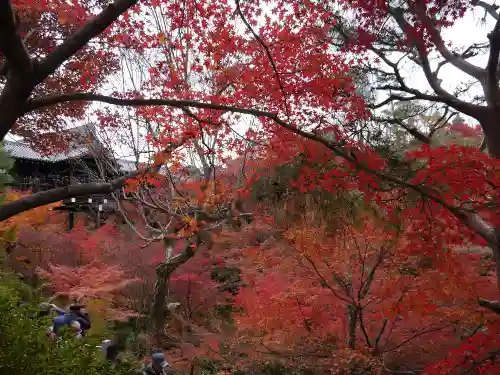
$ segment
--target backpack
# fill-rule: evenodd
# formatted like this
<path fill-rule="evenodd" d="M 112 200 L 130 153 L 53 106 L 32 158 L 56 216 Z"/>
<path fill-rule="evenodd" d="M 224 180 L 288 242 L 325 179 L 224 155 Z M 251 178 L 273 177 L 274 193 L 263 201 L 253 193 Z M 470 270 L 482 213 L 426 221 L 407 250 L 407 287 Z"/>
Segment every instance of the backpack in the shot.
<path fill-rule="evenodd" d="M 75 319 L 80 324 L 82 331 L 90 330 L 91 326 L 91 321 L 89 316 L 88 313 L 83 313 L 79 311 L 73 311 L 69 314 L 71 314 L 74 321 Z"/>

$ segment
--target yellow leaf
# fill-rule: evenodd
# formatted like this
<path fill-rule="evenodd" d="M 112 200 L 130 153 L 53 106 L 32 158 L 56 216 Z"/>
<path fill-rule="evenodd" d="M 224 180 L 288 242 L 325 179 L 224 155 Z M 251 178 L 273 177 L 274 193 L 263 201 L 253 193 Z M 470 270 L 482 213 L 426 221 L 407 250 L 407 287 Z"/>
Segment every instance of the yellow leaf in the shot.
<path fill-rule="evenodd" d="M 159 36 L 159 40 L 161 44 L 165 44 L 169 41 L 168 40 L 164 33 L 160 33 Z"/>

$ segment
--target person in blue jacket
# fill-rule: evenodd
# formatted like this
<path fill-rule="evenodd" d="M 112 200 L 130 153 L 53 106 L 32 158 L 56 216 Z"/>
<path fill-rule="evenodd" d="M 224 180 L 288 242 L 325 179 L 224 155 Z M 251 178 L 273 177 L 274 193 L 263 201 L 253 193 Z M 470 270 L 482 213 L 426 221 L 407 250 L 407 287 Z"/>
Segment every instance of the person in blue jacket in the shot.
<path fill-rule="evenodd" d="M 91 328 L 91 321 L 89 315 L 85 310 L 85 306 L 83 305 L 71 305 L 69 308 L 69 313 L 73 318 L 73 320 L 76 320 L 80 325 L 83 333 Z"/>
<path fill-rule="evenodd" d="M 60 315 L 54 318 L 53 319 L 53 323 L 48 332 L 49 337 L 54 338 L 59 337 L 61 329 L 66 325 L 70 327 L 75 333 L 75 337 L 79 339 L 83 337 L 83 333 L 79 322 L 73 319 L 73 318 L 69 313 L 64 315 Z"/>
<path fill-rule="evenodd" d="M 52 315 L 54 313 L 58 316 L 64 315 L 68 313 L 65 310 L 58 307 L 54 304 L 52 304 L 45 302 L 43 302 L 39 304 L 39 311 L 38 315 L 39 317 Z"/>

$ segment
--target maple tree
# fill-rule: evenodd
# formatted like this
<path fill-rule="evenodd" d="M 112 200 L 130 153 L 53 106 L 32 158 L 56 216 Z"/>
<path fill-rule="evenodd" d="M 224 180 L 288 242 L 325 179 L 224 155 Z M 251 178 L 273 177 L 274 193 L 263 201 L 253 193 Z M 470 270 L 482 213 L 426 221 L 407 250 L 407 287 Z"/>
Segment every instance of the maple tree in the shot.
<path fill-rule="evenodd" d="M 23 236 L 23 233 L 30 232 L 36 232 L 45 227 L 58 228 L 55 230 L 60 230 L 60 226 L 56 222 L 55 218 L 51 211 L 55 204 L 38 207 L 32 210 L 24 212 L 1 222 L 0 227 L 0 244 L 5 251 L 11 255 L 11 260 L 15 257 L 14 263 L 20 263 L 23 269 L 42 255 L 40 251 L 30 251 L 28 255 L 17 252 L 11 253 L 19 246 L 19 237 Z M 6 203 L 20 199 L 28 194 L 7 189 L 3 198 Z"/>
<path fill-rule="evenodd" d="M 54 293 L 53 298 L 63 297 L 70 301 L 88 304 L 91 300 L 95 305 L 95 301 L 103 302 L 100 312 L 104 312 L 114 319 L 122 320 L 137 314 L 132 311 L 128 311 L 120 307 L 116 308 L 116 296 L 127 286 L 140 280 L 127 278 L 126 274 L 119 267 L 115 266 L 114 267 L 97 260 L 77 267 L 72 267 L 61 265 L 49 265 L 48 270 L 39 269 L 39 275 L 50 280 L 50 286 Z"/>
<path fill-rule="evenodd" d="M 500 152 L 499 133 L 495 121 L 499 88 L 497 79 L 499 18 L 497 6 L 486 1 L 461 1 L 450 3 L 441 3 L 432 1 L 399 2 L 359 2 L 353 8 L 358 20 L 354 21 L 338 13 L 331 19 L 337 21 L 334 27 L 335 40 L 347 51 L 364 49 L 366 53 L 376 57 L 365 64 L 365 71 L 374 74 L 379 84 L 374 89 L 386 95 L 382 101 L 370 103 L 372 109 L 384 108 L 393 103 L 429 103 L 435 107 L 441 106 L 442 110 L 432 123 L 427 135 L 424 128 L 410 125 L 396 118 L 377 119 L 380 121 L 396 123 L 424 144 L 431 144 L 434 140 L 432 136 L 436 129 L 443 126 L 455 112 L 463 113 L 477 120 L 484 135 L 480 149 L 487 148 L 489 155 L 494 158 L 499 158 Z M 467 46 L 454 45 L 443 38 L 443 31 L 470 12 L 474 8 L 484 10 L 484 20 L 493 22 L 487 35 L 488 41 Z M 466 99 L 466 90 L 459 88 L 452 92 L 445 88 L 445 83 L 439 78 L 439 74 L 444 66 L 451 66 L 465 74 L 473 82 L 467 86 L 478 85 L 482 94 L 472 101 Z M 471 224 L 486 240 L 493 251 L 498 263 L 498 230 L 494 221 L 487 224 L 480 219 Z M 404 75 L 402 66 L 407 62 L 422 71 L 431 91 L 420 90 L 412 86 Z M 472 63 L 471 59 L 478 56 L 484 56 L 487 62 L 484 68 Z M 384 22 L 384 27 L 379 29 L 380 22 Z M 468 219 L 479 219 L 470 215 Z"/>
<path fill-rule="evenodd" d="M 161 243 L 163 248 L 162 255 L 155 262 L 156 273 L 151 314 L 158 342 L 163 340 L 166 319 L 169 314 L 168 305 L 171 278 L 174 272 L 197 254 L 211 249 L 213 242 L 211 232 L 218 230 L 223 224 L 237 222 L 246 218 L 248 214 L 238 212 L 232 208 L 232 197 L 220 189 L 220 185 L 211 180 L 207 183 L 195 180 L 181 184 L 175 183 L 173 179 L 165 182 L 166 176 L 158 175 L 153 179 L 142 181 L 138 180 L 129 182 L 125 193 L 131 201 L 122 203 L 119 196 L 114 196 L 120 214 L 132 232 L 132 237 L 139 241 L 141 247 L 146 247 L 156 242 Z M 150 188 L 151 183 L 155 186 L 154 190 Z M 177 284 L 181 281 L 176 278 Z"/>
<path fill-rule="evenodd" d="M 203 143 L 206 134 L 212 137 L 220 165 L 228 161 L 226 151 L 242 155 L 252 151 L 251 165 L 265 160 L 268 168 L 305 159 L 293 184 L 303 192 L 323 189 L 333 194 L 341 189 L 361 192 L 366 200 L 372 200 L 388 217 L 405 221 L 405 239 L 416 254 L 430 256 L 449 245 L 477 243 L 491 247 L 496 265 L 496 287 L 500 290 L 500 240 L 498 211 L 500 140 L 496 122 L 499 90 L 497 76 L 500 24 L 496 7 L 482 1 L 441 2 L 420 0 L 399 2 L 347 1 L 336 3 L 308 1 L 275 2 L 267 11 L 260 1 L 208 1 L 198 2 L 117 0 L 113 2 L 77 2 L 70 12 L 64 2 L 31 3 L 4 1 L 0 2 L 0 51 L 5 59 L 1 69 L 5 77 L 0 98 L 1 137 L 11 130 L 31 135 L 47 130 L 47 120 L 54 109 L 73 119 L 81 118 L 89 101 L 133 108 L 131 112 L 147 126 L 154 124 L 147 137 L 157 155 L 142 170 L 113 181 L 78 185 L 35 194 L 0 206 L 0 219 L 4 220 L 20 212 L 72 196 L 116 192 L 128 181 L 128 193 L 164 212 L 159 222 L 166 227 L 172 216 L 187 217 L 187 237 L 197 241 L 200 231 L 193 213 L 207 209 L 189 201 L 174 209 L 171 195 L 157 205 L 145 192 L 144 185 L 165 186 L 165 181 L 157 181 L 157 167 L 187 160 L 179 149 L 186 143 Z M 398 156 L 384 154 L 378 144 L 363 133 L 378 116 L 377 109 L 396 101 L 407 102 L 417 100 L 439 103 L 478 120 L 489 152 L 458 144 L 434 145 L 432 135 L 449 121 L 450 108 L 430 124 L 428 133 L 397 118 L 395 123 L 423 144 Z M 441 32 L 472 7 L 481 7 L 496 21 L 487 44 L 455 52 L 442 39 Z M 481 83 L 485 98 L 478 104 L 446 91 L 438 78 L 439 69 L 448 63 Z M 120 49 L 127 49 L 138 63 L 135 68 L 144 78 L 137 87 L 124 87 L 114 92 L 104 89 L 105 78 L 117 69 L 115 60 Z M 409 87 L 392 52 L 413 61 L 425 74 L 432 93 Z M 357 81 L 365 71 L 378 74 L 376 90 L 389 92 L 388 97 L 377 103 L 358 90 Z M 162 263 L 158 305 L 162 306 L 173 259 L 183 260 L 193 253 L 188 249 Z M 121 126 L 124 114 L 106 107 L 98 111 L 103 127 Z M 480 50 L 489 50 L 487 67 L 479 68 L 466 60 Z M 243 136 L 234 129 L 250 115 L 259 120 Z M 478 302 L 493 311 L 500 312 L 499 298 L 483 296 Z M 222 207 L 234 198 L 214 180 L 215 196 L 222 192 Z M 431 52 L 443 57 L 435 71 L 430 65 Z M 204 179 L 215 172 L 209 160 L 204 167 Z M 197 195 L 205 199 L 206 193 L 198 189 Z M 214 145 L 204 145 L 207 155 Z M 158 308 L 158 326 L 163 326 Z M 130 178 L 147 171 L 140 179 Z"/>
<path fill-rule="evenodd" d="M 78 91 L 30 99 L 28 109 L 34 111 L 48 106 L 76 101 L 103 101 L 111 104 L 136 106 L 161 105 L 184 109 L 191 107 L 202 109 L 196 114 L 190 113 L 191 120 L 208 118 L 215 124 L 213 110 L 253 115 L 263 117 L 264 131 L 279 127 L 324 144 L 354 166 L 397 185 L 419 191 L 416 187 L 373 168 L 350 155 L 355 151 L 346 139 L 337 144 L 321 137 L 318 132 L 336 129 L 321 112 L 339 116 L 344 113 L 347 121 L 364 118 L 368 115 L 362 99 L 354 90 L 348 64 L 355 64 L 356 60 L 348 60 L 341 54 L 325 50 L 325 41 L 331 29 L 332 12 L 312 2 L 302 5 L 291 3 L 288 7 L 277 3 L 272 13 L 279 15 L 282 21 L 267 19 L 260 36 L 247 19 L 252 10 L 236 1 L 235 13 L 224 3 L 215 4 L 207 11 L 199 9 L 193 4 L 186 4 L 186 13 L 192 12 L 192 17 L 168 25 L 170 31 L 190 31 L 181 34 L 181 41 L 188 41 L 187 49 L 194 45 L 207 48 L 201 51 L 203 58 L 193 62 L 191 70 L 205 72 L 205 81 L 230 83 L 231 97 L 211 94 L 207 96 L 192 89 L 180 90 L 179 74 L 175 75 L 175 61 L 159 61 L 156 67 L 152 67 L 149 81 L 143 85 L 150 96 L 175 96 L 180 99 L 149 99 L 137 98 L 133 91 L 110 96 Z M 76 32 L 46 57 L 32 75 L 42 74 L 44 78 L 94 38 L 101 36 L 103 29 L 137 3 L 119 1 L 87 22 L 85 27 Z M 4 34 L 16 36 L 12 45 L 1 48 L 8 59 L 19 58 L 27 64 L 11 64 L 9 79 L 14 80 L 16 69 L 31 69 L 32 61 L 15 29 L 15 18 L 8 2 L 5 13 Z M 365 9 L 374 10 L 366 20 L 365 28 L 359 32 L 360 43 L 348 44 L 361 53 L 370 39 L 370 25 L 388 9 L 384 4 L 360 3 L 353 8 L 364 16 L 368 14 Z M 144 42 L 137 46 L 138 51 L 166 42 L 164 48 L 171 50 L 184 50 L 181 43 L 170 43 L 167 34 L 153 35 L 144 32 Z M 6 215 L 50 201 L 68 193 L 67 189 L 51 195 L 47 192 L 28 203 L 2 207 Z M 452 208 L 458 217 L 479 232 L 488 242 L 496 243 L 486 226 L 478 224 L 477 217 Z M 268 44 L 273 44 L 272 39 L 286 40 L 282 56 L 300 54 L 300 58 L 276 61 Z M 228 19 L 241 19 L 246 25 L 246 33 L 254 37 L 249 40 L 233 31 L 233 22 L 222 22 Z M 118 28 L 108 29 L 112 36 L 129 27 L 142 25 L 128 14 Z M 123 183 L 123 179 L 112 184 L 94 185 L 86 188 L 110 191 Z M 172 20 L 179 20 L 181 6 L 173 4 L 167 8 Z M 443 5 L 441 10 L 446 18 L 461 15 L 465 9 L 454 11 Z M 89 15 L 81 5 L 72 22 L 80 21 Z M 276 74 L 276 66 L 279 62 L 281 70 L 296 72 L 285 79 Z M 25 83 L 22 97 L 26 98 L 38 80 Z M 315 133 L 292 125 L 299 120 L 311 128 L 317 121 Z M 224 54 L 234 55 L 235 50 L 242 50 L 241 59 L 235 54 L 234 61 L 220 60 Z M 211 22 L 218 33 L 206 32 L 203 26 Z M 114 35 L 115 39 L 128 45 L 133 45 L 132 40 Z M 246 109 L 263 101 L 267 102 L 264 109 Z M 9 128 L 18 117 L 19 113 L 3 123 Z M 281 120 L 280 114 L 289 115 L 292 109 L 294 114 L 290 121 Z M 5 85 L 3 97 L 9 99 L 11 85 Z M 244 75 L 241 71 L 243 55 L 248 68 Z M 303 67 L 298 70 L 292 65 L 299 60 Z M 171 86 L 156 84 L 167 79 Z M 306 109 L 309 101 L 317 110 Z M 431 196 L 432 200 L 442 203 L 439 197 Z M 138 12 L 144 11 L 140 6 L 133 9 Z M 418 9 L 401 9 L 409 13 Z M 273 81 L 274 86 L 260 84 Z M 252 9 L 260 13 L 259 6 Z M 305 23 L 305 19 L 318 21 Z M 302 38 L 309 33 L 312 38 Z M 226 34 L 226 39 L 219 37 Z"/>
<path fill-rule="evenodd" d="M 272 356 L 283 359 L 287 364 L 343 371 L 357 367 L 373 373 L 389 368 L 401 371 L 415 370 L 446 355 L 448 350 L 461 340 L 458 336 L 488 323 L 476 302 L 478 293 L 494 295 L 496 290 L 491 288 L 491 277 L 481 276 L 479 271 L 482 267 L 476 256 L 467 257 L 451 249 L 442 253 L 434 253 L 427 257 L 411 251 L 412 244 L 407 241 L 404 230 L 399 232 L 395 227 L 389 230 L 367 210 L 354 222 L 347 218 L 343 208 L 330 206 L 329 211 L 335 211 L 334 220 L 324 221 L 314 203 L 300 219 L 293 221 L 284 234 L 289 243 L 276 239 L 262 244 L 260 248 L 242 246 L 237 255 L 251 261 L 245 268 L 245 282 L 249 287 L 241 289 L 236 302 L 244 311 L 236 317 L 240 332 L 233 343 L 254 360 Z M 432 351 L 428 351 L 428 342 L 433 342 Z M 262 230 L 255 226 L 252 231 Z M 249 343 L 251 349 L 244 349 Z"/>

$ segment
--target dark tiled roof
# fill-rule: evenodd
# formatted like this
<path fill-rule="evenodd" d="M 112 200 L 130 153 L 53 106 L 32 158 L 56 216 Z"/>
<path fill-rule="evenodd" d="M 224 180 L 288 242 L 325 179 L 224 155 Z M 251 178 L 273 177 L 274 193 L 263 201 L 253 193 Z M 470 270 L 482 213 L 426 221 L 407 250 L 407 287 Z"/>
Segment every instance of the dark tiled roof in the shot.
<path fill-rule="evenodd" d="M 68 152 L 54 154 L 48 155 L 43 155 L 39 153 L 33 149 L 28 145 L 22 142 L 4 141 L 4 146 L 5 150 L 10 154 L 10 156 L 16 159 L 20 159 L 37 160 L 49 162 L 58 162 L 64 160 L 72 159 L 84 156 L 90 151 L 86 146 L 81 146 L 68 151 Z"/>
<path fill-rule="evenodd" d="M 65 160 L 78 158 L 89 154 L 91 145 L 87 144 L 88 137 L 94 135 L 95 131 L 95 124 L 86 124 L 81 126 L 75 127 L 67 130 L 67 133 L 73 137 L 69 144 L 69 150 L 65 152 L 54 153 L 49 155 L 42 155 L 27 144 L 21 141 L 4 141 L 5 150 L 14 158 L 19 159 L 38 160 L 48 162 L 57 162 Z"/>
<path fill-rule="evenodd" d="M 88 137 L 95 135 L 95 124 L 87 124 L 85 125 L 69 129 L 68 128 L 68 133 L 75 137 L 69 144 L 69 150 L 65 152 L 56 153 L 48 155 L 42 155 L 27 144 L 21 141 L 12 141 L 4 140 L 4 148 L 10 155 L 13 159 L 22 159 L 42 161 L 54 163 L 60 161 L 80 158 L 91 154 L 91 147 L 102 147 L 96 137 L 92 143 L 93 144 L 88 144 Z M 116 159 L 120 168 L 124 172 L 130 172 L 136 170 L 136 166 L 134 162 L 126 159 Z"/>

